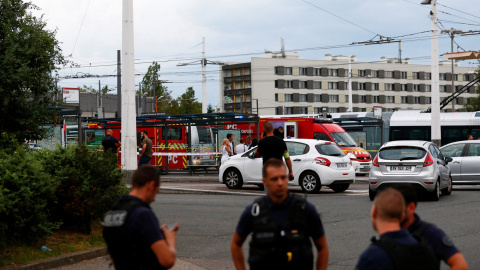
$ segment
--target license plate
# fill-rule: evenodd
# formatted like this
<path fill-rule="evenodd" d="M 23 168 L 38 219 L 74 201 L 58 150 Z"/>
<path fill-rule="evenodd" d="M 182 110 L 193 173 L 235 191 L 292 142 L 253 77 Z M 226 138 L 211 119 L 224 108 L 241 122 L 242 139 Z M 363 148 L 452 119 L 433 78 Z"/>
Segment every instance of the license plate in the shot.
<path fill-rule="evenodd" d="M 368 171 L 370 170 L 370 166 L 366 166 L 362 168 L 360 168 L 360 171 L 365 171 L 363 172 Z"/>
<path fill-rule="evenodd" d="M 409 166 L 390 166 L 390 171 L 411 171 L 411 168 L 413 167 Z"/>
<path fill-rule="evenodd" d="M 337 163 L 337 167 L 340 168 L 346 168 L 347 167 L 347 163 Z"/>

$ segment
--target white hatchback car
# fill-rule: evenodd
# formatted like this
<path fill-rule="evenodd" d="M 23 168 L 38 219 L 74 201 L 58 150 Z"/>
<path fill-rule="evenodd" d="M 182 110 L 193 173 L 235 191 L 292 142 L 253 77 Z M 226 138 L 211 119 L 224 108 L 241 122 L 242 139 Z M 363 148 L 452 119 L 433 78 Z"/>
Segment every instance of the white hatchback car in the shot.
<path fill-rule="evenodd" d="M 311 193 L 316 193 L 320 190 L 321 186 L 327 186 L 336 192 L 342 192 L 348 189 L 349 185 L 355 182 L 355 172 L 350 159 L 335 143 L 328 141 L 309 139 L 287 139 L 285 140 L 292 164 L 294 179 L 289 184 L 295 186 L 300 186 L 304 192 Z M 254 154 L 256 147 L 244 153 L 231 157 L 220 166 L 219 175 L 219 181 L 225 184 L 228 188 L 235 189 L 239 189 L 245 184 L 251 184 L 262 185 L 262 158 L 256 158 Z"/>

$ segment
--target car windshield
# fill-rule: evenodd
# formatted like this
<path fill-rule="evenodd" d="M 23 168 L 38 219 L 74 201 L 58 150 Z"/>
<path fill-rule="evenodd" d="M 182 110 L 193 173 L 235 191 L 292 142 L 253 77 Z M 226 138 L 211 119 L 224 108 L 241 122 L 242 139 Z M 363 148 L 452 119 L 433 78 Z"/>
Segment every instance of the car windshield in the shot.
<path fill-rule="evenodd" d="M 330 133 L 331 136 L 337 144 L 338 146 L 343 147 L 357 147 L 357 145 L 353 139 L 352 139 L 348 133 L 344 132 L 341 132 L 337 133 Z"/>
<path fill-rule="evenodd" d="M 400 146 L 396 147 L 390 147 L 384 148 L 379 151 L 379 156 L 381 159 L 390 160 L 411 160 L 422 159 L 425 155 L 426 154 L 426 150 L 422 148 L 405 146 Z"/>
<path fill-rule="evenodd" d="M 318 152 L 319 153 L 323 155 L 334 156 L 341 156 L 339 157 L 345 156 L 345 153 L 336 145 L 332 143 L 333 144 L 319 144 L 315 145 L 315 147 Z"/>

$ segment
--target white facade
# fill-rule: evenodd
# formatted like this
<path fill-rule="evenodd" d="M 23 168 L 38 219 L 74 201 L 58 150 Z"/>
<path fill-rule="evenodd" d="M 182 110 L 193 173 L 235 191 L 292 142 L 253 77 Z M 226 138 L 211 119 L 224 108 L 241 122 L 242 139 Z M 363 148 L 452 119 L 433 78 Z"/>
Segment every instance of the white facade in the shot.
<path fill-rule="evenodd" d="M 265 57 L 252 58 L 250 63 L 223 66 L 221 78 L 222 88 L 225 96 L 229 96 L 234 103 L 225 104 L 224 111 L 229 112 L 236 112 L 257 113 L 256 103 L 258 99 L 258 115 L 321 113 L 324 110 L 331 113 L 338 112 L 345 112 L 348 107 L 348 57 L 326 55 L 325 60 L 313 60 L 299 59 L 298 54 L 287 54 L 285 58 L 270 53 Z M 356 57 L 352 57 L 352 99 L 354 112 L 367 111 L 372 111 L 374 106 L 381 106 L 386 111 L 402 109 L 418 109 L 423 110 L 430 107 L 431 85 L 430 75 L 431 69 L 430 65 L 420 65 L 410 64 L 408 59 L 402 59 L 402 63 L 398 63 L 398 59 L 390 59 L 383 57 L 377 62 L 357 62 Z M 452 76 L 454 79 L 455 91 L 474 79 L 475 68 L 455 66 L 455 76 L 451 75 L 451 61 L 440 62 L 440 96 L 442 100 L 452 94 Z M 454 101 L 455 110 L 461 110 L 469 97 L 476 97 L 474 86 Z M 443 109 L 451 110 L 453 105 L 449 104 Z"/>

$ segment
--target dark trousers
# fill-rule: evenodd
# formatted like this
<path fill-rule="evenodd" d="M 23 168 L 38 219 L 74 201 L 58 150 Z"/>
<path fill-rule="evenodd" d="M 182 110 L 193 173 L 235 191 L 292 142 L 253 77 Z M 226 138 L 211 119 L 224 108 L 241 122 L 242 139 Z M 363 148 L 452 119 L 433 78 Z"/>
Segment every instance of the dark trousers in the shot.
<path fill-rule="evenodd" d="M 138 163 L 138 167 L 140 167 L 140 166 L 145 164 L 150 165 L 151 159 L 152 158 L 145 155 L 142 155 L 142 158 L 141 156 Z"/>

